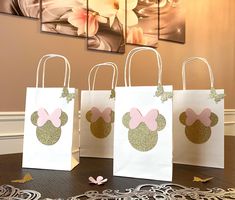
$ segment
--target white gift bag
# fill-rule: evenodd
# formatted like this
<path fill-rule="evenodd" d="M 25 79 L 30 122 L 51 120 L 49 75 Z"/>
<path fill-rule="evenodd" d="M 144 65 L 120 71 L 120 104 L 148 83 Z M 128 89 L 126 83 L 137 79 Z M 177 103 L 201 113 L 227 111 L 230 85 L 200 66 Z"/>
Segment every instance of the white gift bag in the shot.
<path fill-rule="evenodd" d="M 118 78 L 118 70 L 117 65 L 111 62 L 96 64 L 90 71 L 88 78 L 88 90 L 81 90 L 81 113 L 80 128 L 81 146 L 80 150 L 81 152 L 81 156 L 88 157 L 113 158 L 113 134 L 114 112 L 115 112 L 114 105 L 115 92 L 114 89 L 116 87 Z M 94 90 L 95 85 L 96 77 L 98 70 L 102 67 L 111 67 L 112 70 L 113 68 L 112 87 L 110 90 Z M 91 76 L 94 72 L 93 80 L 91 85 Z"/>
<path fill-rule="evenodd" d="M 126 60 L 124 76 L 125 78 L 125 87 L 116 87 L 115 113 L 114 136 L 114 155 L 113 174 L 116 176 L 121 176 L 137 178 L 171 181 L 172 179 L 172 98 L 172 86 L 162 86 L 162 63 L 160 55 L 156 50 L 148 47 L 139 47 L 130 51 Z M 154 86 L 131 86 L 131 79 L 130 75 L 131 67 L 131 59 L 138 51 L 151 51 L 156 54 L 158 65 L 158 83 Z"/>
<path fill-rule="evenodd" d="M 27 88 L 25 113 L 24 134 L 23 157 L 22 167 L 27 168 L 52 169 L 55 170 L 72 170 L 79 162 L 79 157 L 78 152 L 79 148 L 78 121 L 78 93 L 77 89 L 71 88 L 69 87 L 70 77 L 70 66 L 68 61 L 64 56 L 53 54 L 48 54 L 41 58 L 38 65 L 36 79 L 36 87 Z M 62 58 L 65 62 L 65 75 L 63 87 L 54 87 L 48 88 L 44 87 L 45 70 L 46 62 L 52 58 Z M 41 66 L 43 66 L 42 81 L 42 87 L 38 87 L 39 79 L 39 74 Z"/>
<path fill-rule="evenodd" d="M 206 59 L 198 57 L 192 57 L 184 61 L 182 69 L 183 86 L 183 90 L 174 90 L 173 107 L 173 117 L 174 155 L 174 162 L 177 163 L 194 165 L 211 167 L 224 168 L 224 94 L 224 90 L 214 90 L 214 79 L 211 67 Z M 185 71 L 186 64 L 197 60 L 204 62 L 207 66 L 209 71 L 211 86 L 211 88 L 207 90 L 186 90 Z"/>

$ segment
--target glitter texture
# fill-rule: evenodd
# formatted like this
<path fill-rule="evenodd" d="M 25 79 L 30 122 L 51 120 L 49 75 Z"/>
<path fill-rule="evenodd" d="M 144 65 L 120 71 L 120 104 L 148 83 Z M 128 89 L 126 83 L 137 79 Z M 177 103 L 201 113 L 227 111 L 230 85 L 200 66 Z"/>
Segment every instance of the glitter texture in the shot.
<path fill-rule="evenodd" d="M 185 128 L 185 132 L 186 136 L 192 143 L 197 144 L 202 144 L 208 141 L 211 135 L 211 127 L 216 125 L 218 122 L 218 118 L 216 114 L 212 112 L 210 117 L 211 121 L 211 123 L 209 127 L 207 127 L 197 119 L 192 125 L 188 126 L 186 124 L 186 117 L 187 117 L 185 112 L 184 112 L 180 114 L 179 119 L 182 124 L 186 126 Z"/>
<path fill-rule="evenodd" d="M 138 127 L 139 128 L 133 129 L 128 131 L 128 139 L 130 143 L 136 150 L 143 151 L 143 152 L 148 151 L 155 147 L 156 143 L 157 145 L 158 136 L 157 131 L 153 131 L 153 132 L 149 130 L 149 128 L 144 124 L 146 123 L 141 122 Z"/>
<path fill-rule="evenodd" d="M 33 125 L 37 126 L 36 131 L 36 135 L 38 139 L 42 144 L 47 145 L 53 145 L 58 142 L 59 138 L 60 140 L 61 132 L 61 127 L 62 125 L 63 126 L 67 123 L 68 119 L 68 117 L 66 113 L 64 112 L 62 112 L 60 118 L 61 122 L 61 126 L 58 128 L 53 125 L 51 121 L 48 120 L 42 127 L 38 127 L 37 125 L 37 121 L 38 117 L 37 111 L 31 115 L 31 121 Z"/>
<path fill-rule="evenodd" d="M 157 121 L 158 127 L 157 131 L 160 131 L 164 129 L 166 125 L 166 120 L 164 116 L 160 114 L 159 114 L 156 121 Z"/>
<path fill-rule="evenodd" d="M 59 139 L 61 135 L 61 128 L 55 128 L 51 122 L 52 121 L 48 121 L 41 127 L 37 127 L 36 132 L 37 137 L 39 141 L 43 144 L 48 145 L 52 145 L 56 143 Z"/>
<path fill-rule="evenodd" d="M 99 117 L 95 122 L 91 122 L 92 112 L 90 111 L 89 110 L 86 114 L 86 118 L 90 124 L 90 130 L 93 135 L 94 136 L 101 139 L 106 137 L 111 133 L 112 129 L 112 124 L 114 121 L 114 113 L 112 110 L 111 115 L 111 122 L 109 123 L 105 122 L 103 118 Z"/>
<path fill-rule="evenodd" d="M 148 151 L 152 149 L 156 146 L 158 139 L 158 131 L 160 131 L 164 129 L 166 125 L 166 120 L 164 116 L 160 114 L 158 116 L 156 120 L 156 122 L 158 125 L 158 127 L 156 131 L 153 131 L 149 130 L 149 129 L 144 122 L 141 122 L 138 126 L 138 127 L 134 129 L 130 129 L 129 124 L 131 118 L 129 112 L 127 113 L 125 113 L 122 119 L 122 122 L 125 127 L 129 129 L 128 134 L 128 139 L 133 148 L 134 148 L 139 151 L 144 152 Z"/>

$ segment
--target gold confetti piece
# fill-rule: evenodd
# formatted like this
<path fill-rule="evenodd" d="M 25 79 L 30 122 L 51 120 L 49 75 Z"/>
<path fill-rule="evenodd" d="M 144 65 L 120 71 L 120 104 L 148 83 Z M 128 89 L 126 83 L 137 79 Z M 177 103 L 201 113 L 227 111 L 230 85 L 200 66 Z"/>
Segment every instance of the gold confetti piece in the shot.
<path fill-rule="evenodd" d="M 25 176 L 21 179 L 17 180 L 13 180 L 10 182 L 19 183 L 23 183 L 33 180 L 33 179 L 30 173 L 29 173 L 25 174 Z"/>
<path fill-rule="evenodd" d="M 199 177 L 194 177 L 193 181 L 196 182 L 200 182 L 205 183 L 213 179 L 214 177 L 207 178 L 203 179 Z"/>

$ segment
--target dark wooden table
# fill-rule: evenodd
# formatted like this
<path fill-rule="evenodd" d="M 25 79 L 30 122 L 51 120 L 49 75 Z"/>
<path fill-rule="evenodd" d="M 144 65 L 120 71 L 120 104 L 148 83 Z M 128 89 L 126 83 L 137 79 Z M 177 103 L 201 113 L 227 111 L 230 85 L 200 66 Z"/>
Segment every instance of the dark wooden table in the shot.
<path fill-rule="evenodd" d="M 22 154 L 12 154 L 8 155 L 0 155 L 0 185 L 9 184 L 21 189 L 28 189 L 35 190 L 41 193 L 43 198 L 47 197 L 54 198 L 65 198 L 81 194 L 89 190 L 93 190 L 102 191 L 106 189 L 118 189 L 123 191 L 127 188 L 134 188 L 138 185 L 147 183 L 154 184 L 161 184 L 166 182 L 120 177 L 114 177 L 112 174 L 112 159 L 81 158 L 80 163 L 72 172 L 59 171 L 30 169 L 22 169 L 21 164 Z M 226 189 L 229 188 L 235 188 L 235 137 L 227 137 L 225 139 L 225 169 L 220 169 L 174 164 L 173 177 L 173 183 L 175 183 L 190 187 L 197 187 L 202 189 L 217 187 Z M 88 182 L 88 177 L 91 176 L 95 177 L 101 175 L 109 179 L 107 183 L 101 186 L 91 185 Z M 27 172 L 31 173 L 33 180 L 24 184 L 12 183 L 11 180 L 22 178 Z M 215 178 L 207 183 L 201 183 L 193 182 L 193 176 L 206 177 L 213 177 Z"/>

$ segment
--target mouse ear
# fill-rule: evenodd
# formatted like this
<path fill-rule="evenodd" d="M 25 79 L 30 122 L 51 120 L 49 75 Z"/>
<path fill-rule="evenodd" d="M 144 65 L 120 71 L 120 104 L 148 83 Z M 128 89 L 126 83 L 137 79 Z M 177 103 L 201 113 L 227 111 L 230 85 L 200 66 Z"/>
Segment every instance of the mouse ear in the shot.
<path fill-rule="evenodd" d="M 111 114 L 111 123 L 115 122 L 114 121 L 114 116 L 115 114 L 113 110 L 112 109 L 110 116 Z"/>
<path fill-rule="evenodd" d="M 179 118 L 180 122 L 184 125 L 186 125 L 186 117 L 187 117 L 185 112 L 184 112 L 180 114 Z"/>
<path fill-rule="evenodd" d="M 124 114 L 122 118 L 122 122 L 125 127 L 129 129 L 129 124 L 131 117 L 130 116 L 130 112 L 128 112 Z"/>
<path fill-rule="evenodd" d="M 210 117 L 211 121 L 211 127 L 215 126 L 218 122 L 218 116 L 216 114 L 212 112 Z"/>
<path fill-rule="evenodd" d="M 157 131 L 160 131 L 164 129 L 166 125 L 166 120 L 164 116 L 160 114 L 159 114 L 156 120 L 158 126 Z"/>
<path fill-rule="evenodd" d="M 92 113 L 90 109 L 86 114 L 86 118 L 90 123 L 91 121 Z"/>
<path fill-rule="evenodd" d="M 34 111 L 36 112 L 32 113 L 31 117 L 31 121 L 33 125 L 37 126 L 37 121 L 39 117 L 38 115 L 38 111 Z"/>
<path fill-rule="evenodd" d="M 66 113 L 64 112 L 62 112 L 60 118 L 61 122 L 61 126 L 63 126 L 67 123 L 68 119 L 68 117 Z"/>

